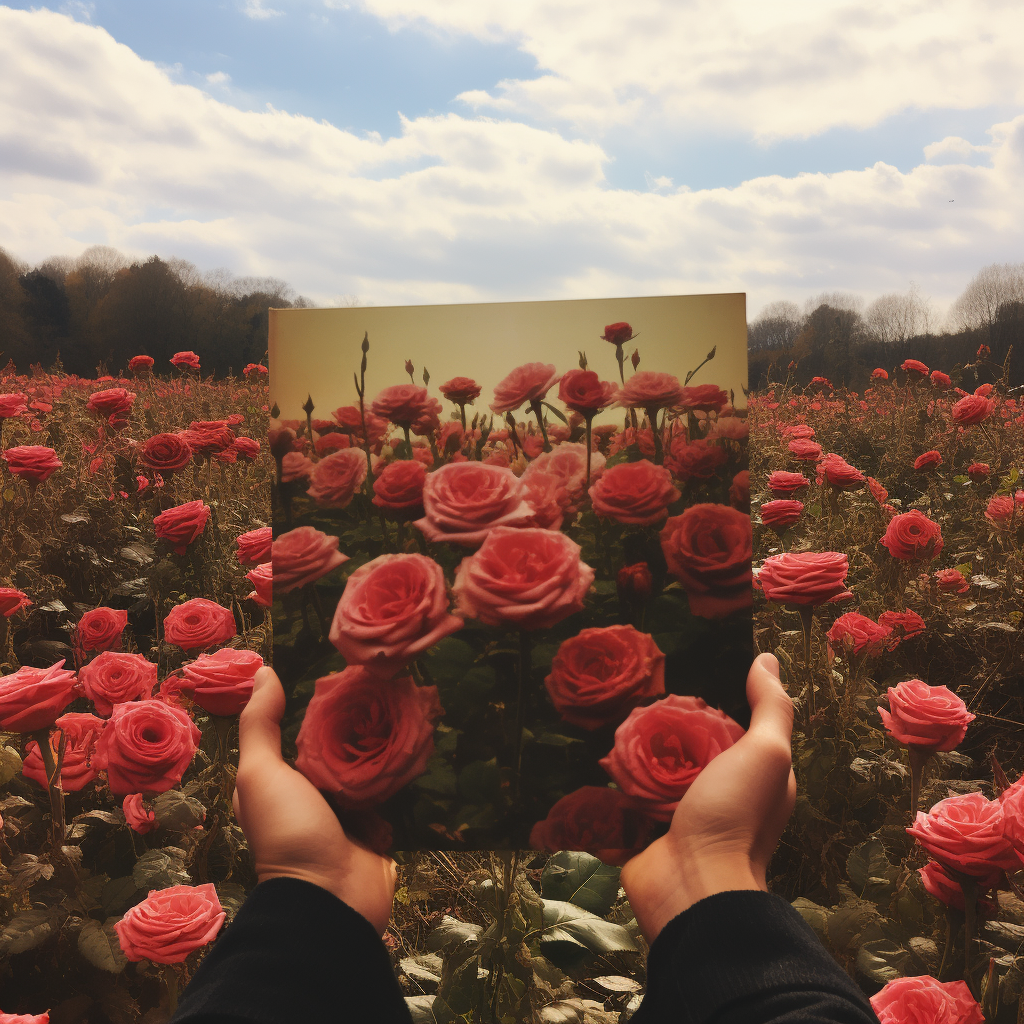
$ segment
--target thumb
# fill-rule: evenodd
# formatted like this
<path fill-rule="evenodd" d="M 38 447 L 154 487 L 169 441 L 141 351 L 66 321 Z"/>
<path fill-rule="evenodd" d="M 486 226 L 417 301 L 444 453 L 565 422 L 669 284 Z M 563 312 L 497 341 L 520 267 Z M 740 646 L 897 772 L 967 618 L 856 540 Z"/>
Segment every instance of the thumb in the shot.
<path fill-rule="evenodd" d="M 278 676 L 271 668 L 265 666 L 255 674 L 252 697 L 241 712 L 239 723 L 239 773 L 248 774 L 255 766 L 273 761 L 282 761 L 281 747 L 280 722 L 285 706 L 285 695 Z"/>
<path fill-rule="evenodd" d="M 779 678 L 779 662 L 773 654 L 765 653 L 755 659 L 748 674 L 746 691 L 751 714 L 750 732 L 785 743 L 788 748 L 792 741 L 793 717 L 793 705 Z"/>

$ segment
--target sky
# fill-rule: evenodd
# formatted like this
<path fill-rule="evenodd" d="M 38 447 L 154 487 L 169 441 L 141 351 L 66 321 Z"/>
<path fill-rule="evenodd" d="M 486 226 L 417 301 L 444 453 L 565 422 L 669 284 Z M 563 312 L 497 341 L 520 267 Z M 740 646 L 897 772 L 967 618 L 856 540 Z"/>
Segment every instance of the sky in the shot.
<path fill-rule="evenodd" d="M 1024 261 L 1024 6 L 1017 0 L 638 0 L 626 4 L 591 0 L 74 0 L 47 8 L 18 2 L 0 6 L 0 245 L 28 263 L 106 243 L 139 258 L 154 253 L 237 274 L 279 277 L 320 305 L 474 302 L 743 291 L 751 314 L 778 298 L 802 302 L 823 291 L 845 290 L 870 298 L 916 285 L 942 312 L 984 264 Z"/>

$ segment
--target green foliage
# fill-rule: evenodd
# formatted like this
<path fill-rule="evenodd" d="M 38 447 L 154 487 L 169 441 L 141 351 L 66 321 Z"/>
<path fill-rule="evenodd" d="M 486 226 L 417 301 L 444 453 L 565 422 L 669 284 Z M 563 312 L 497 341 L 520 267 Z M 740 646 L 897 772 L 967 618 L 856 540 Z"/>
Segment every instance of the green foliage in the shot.
<path fill-rule="evenodd" d="M 572 903 L 589 912 L 602 917 L 609 912 L 618 895 L 620 868 L 606 865 L 592 855 L 581 852 L 562 851 L 553 855 L 547 860 L 542 875 L 542 894 L 545 899 Z"/>

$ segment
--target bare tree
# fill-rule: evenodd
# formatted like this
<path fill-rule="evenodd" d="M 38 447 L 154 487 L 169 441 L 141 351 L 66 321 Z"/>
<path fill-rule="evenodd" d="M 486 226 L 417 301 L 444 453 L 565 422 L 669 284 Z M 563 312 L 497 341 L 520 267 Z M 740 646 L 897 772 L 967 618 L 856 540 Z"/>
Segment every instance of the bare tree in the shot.
<path fill-rule="evenodd" d="M 805 315 L 809 315 L 822 306 L 827 306 L 832 309 L 860 314 L 864 307 L 864 300 L 860 296 L 853 293 L 838 291 L 823 292 L 806 300 L 804 308 Z"/>
<path fill-rule="evenodd" d="M 906 293 L 891 293 L 883 295 L 870 304 L 865 313 L 865 322 L 870 330 L 884 343 L 901 342 L 930 331 L 933 316 L 930 304 L 919 292 L 915 284 Z"/>
<path fill-rule="evenodd" d="M 748 344 L 752 350 L 789 348 L 801 330 L 804 318 L 796 304 L 790 301 L 781 300 L 772 303 L 765 307 L 751 323 L 748 328 Z"/>
<path fill-rule="evenodd" d="M 991 328 L 998 318 L 1000 307 L 1008 303 L 1019 302 L 1024 303 L 1024 263 L 1010 264 L 990 264 L 980 270 L 953 304 L 948 315 L 949 324 L 955 330 L 968 330 L 981 327 Z"/>

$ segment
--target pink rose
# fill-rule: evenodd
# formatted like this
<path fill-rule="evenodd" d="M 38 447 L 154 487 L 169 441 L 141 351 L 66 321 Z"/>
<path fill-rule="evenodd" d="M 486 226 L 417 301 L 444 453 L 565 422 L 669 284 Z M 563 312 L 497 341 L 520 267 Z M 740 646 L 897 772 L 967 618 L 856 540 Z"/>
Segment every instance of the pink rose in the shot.
<path fill-rule="evenodd" d="M 766 559 L 758 575 L 758 585 L 767 600 L 795 607 L 813 607 L 852 596 L 845 586 L 849 567 L 848 557 L 841 553 L 786 552 Z"/>
<path fill-rule="evenodd" d="M 926 891 L 935 898 L 946 905 L 961 911 L 965 911 L 965 898 L 961 885 L 951 878 L 936 861 L 930 861 L 923 867 L 918 869 L 919 876 Z M 980 897 L 977 902 L 979 911 L 989 917 L 998 912 L 998 905 L 995 901 Z"/>
<path fill-rule="evenodd" d="M 775 497 L 786 497 L 797 491 L 809 486 L 809 481 L 802 473 L 783 471 L 775 471 L 770 474 L 767 485 Z"/>
<path fill-rule="evenodd" d="M 989 417 L 995 409 L 996 402 L 982 395 L 975 394 L 965 396 L 954 404 L 951 411 L 954 422 L 964 426 L 980 423 Z"/>
<path fill-rule="evenodd" d="M 685 410 L 720 413 L 729 401 L 728 393 L 716 385 L 712 384 L 683 387 L 682 392 L 678 405 Z"/>
<path fill-rule="evenodd" d="M 212 654 L 202 654 L 196 661 L 183 665 L 184 682 L 181 688 L 189 693 L 192 700 L 210 714 L 225 717 L 239 714 L 252 696 L 254 675 L 264 664 L 262 657 L 254 651 L 228 648 L 224 648 Z"/>
<path fill-rule="evenodd" d="M 797 500 L 787 499 L 777 499 L 765 503 L 760 507 L 761 523 L 777 532 L 781 532 L 801 519 L 804 508 L 803 503 Z"/>
<path fill-rule="evenodd" d="M 180 368 L 187 367 L 198 370 L 200 366 L 199 356 L 195 353 L 191 351 L 176 352 L 169 361 L 174 365 Z"/>
<path fill-rule="evenodd" d="M 866 478 L 864 474 L 848 463 L 839 454 L 831 453 L 824 456 L 817 466 L 818 482 L 826 481 L 830 487 L 839 490 L 851 490 L 858 489 L 864 485 Z"/>
<path fill-rule="evenodd" d="M 314 469 L 314 463 L 300 451 L 291 451 L 284 454 L 281 461 L 281 483 L 291 483 L 301 480 L 310 480 Z"/>
<path fill-rule="evenodd" d="M 831 648 L 835 652 L 855 657 L 862 655 L 874 657 L 880 655 L 885 649 L 890 630 L 858 612 L 849 612 L 836 619 L 826 634 Z"/>
<path fill-rule="evenodd" d="M 970 588 L 970 583 L 960 570 L 953 568 L 936 571 L 934 576 L 940 592 L 946 594 L 963 594 L 968 592 Z"/>
<path fill-rule="evenodd" d="M 610 406 L 615 399 L 618 389 L 614 383 L 601 381 L 597 373 L 593 371 L 578 369 L 572 369 L 563 374 L 559 383 L 559 400 L 570 409 L 585 415 L 592 415 L 601 409 Z"/>
<path fill-rule="evenodd" d="M 144 372 L 152 369 L 155 361 L 153 357 L 141 354 L 130 358 L 128 365 L 129 369 L 135 372 Z"/>
<path fill-rule="evenodd" d="M 79 682 L 84 693 L 94 704 L 99 716 L 110 717 L 114 705 L 141 698 L 149 698 L 157 681 L 157 666 L 144 657 L 136 654 L 106 651 L 79 670 Z"/>
<path fill-rule="evenodd" d="M 622 407 L 638 407 L 653 411 L 681 404 L 685 391 L 674 374 L 651 371 L 640 371 L 633 374 L 618 391 L 616 406 Z"/>
<path fill-rule="evenodd" d="M 1019 780 L 1001 793 L 999 799 L 1004 811 L 1003 834 L 1005 839 L 1016 852 L 1021 862 L 1021 867 L 1024 867 L 1024 775 Z"/>
<path fill-rule="evenodd" d="M 54 730 L 60 729 L 66 737 L 64 757 L 61 768 L 61 786 L 65 792 L 78 792 L 98 776 L 98 769 L 91 763 L 97 739 L 106 724 L 104 720 L 91 714 L 71 712 L 60 716 L 54 723 Z M 36 782 L 44 789 L 48 788 L 48 779 L 38 743 L 31 739 L 25 746 L 25 758 L 22 770 L 24 776 Z M 54 731 L 50 736 L 51 748 L 56 747 L 59 751 L 60 733 Z"/>
<path fill-rule="evenodd" d="M 16 1014 L 0 1012 L 0 1024 L 49 1024 L 50 1019 L 48 1011 L 41 1014 Z"/>
<path fill-rule="evenodd" d="M 443 712 L 434 686 L 418 687 L 408 675 L 382 680 L 355 666 L 317 680 L 296 741 L 298 752 L 295 767 L 320 789 L 335 794 L 336 803 L 346 809 L 366 809 L 381 803 L 423 772 L 434 748 L 434 723 Z"/>
<path fill-rule="evenodd" d="M 519 409 L 523 403 L 530 403 L 544 399 L 549 389 L 559 381 L 560 376 L 552 364 L 533 362 L 515 368 L 495 387 L 494 400 L 490 407 L 493 412 L 501 414 Z"/>
<path fill-rule="evenodd" d="M 254 590 L 248 594 L 247 598 L 263 608 L 271 608 L 273 604 L 273 564 L 269 561 L 255 566 L 245 577 L 252 583 Z"/>
<path fill-rule="evenodd" d="M 454 585 L 458 613 L 491 625 L 529 630 L 549 628 L 583 608 L 584 600 L 595 575 L 594 570 L 580 560 L 580 546 L 563 533 L 536 528 L 497 527 L 489 533 L 481 548 L 459 564 Z"/>
<path fill-rule="evenodd" d="M 243 565 L 255 565 L 270 560 L 273 536 L 271 527 L 262 527 L 242 534 L 236 540 L 237 550 L 236 555 L 239 562 Z"/>
<path fill-rule="evenodd" d="M 420 507 L 423 503 L 423 491 L 427 475 L 426 468 L 423 463 L 415 460 L 400 460 L 387 464 L 373 483 L 374 496 L 371 501 L 378 507 L 392 511 L 397 511 Z"/>
<path fill-rule="evenodd" d="M 905 513 L 896 515 L 891 519 L 881 540 L 881 544 L 886 547 L 893 558 L 901 560 L 931 560 L 938 556 L 944 546 L 940 526 L 915 508 Z"/>
<path fill-rule="evenodd" d="M 421 653 L 445 637 L 463 628 L 464 620 L 448 612 L 449 603 L 443 571 L 432 559 L 420 554 L 384 554 L 363 565 L 350 576 L 337 606 L 330 631 L 330 640 L 350 665 L 357 664 L 373 675 L 388 678 Z"/>
<path fill-rule="evenodd" d="M 212 601 L 201 598 L 195 598 L 173 607 L 164 620 L 164 639 L 186 650 L 204 649 L 225 643 L 238 633 L 232 611 Z"/>
<path fill-rule="evenodd" d="M 154 811 L 146 807 L 142 793 L 137 793 L 126 796 L 123 801 L 122 808 L 128 825 L 137 833 L 144 834 L 154 831 L 159 827 Z"/>
<path fill-rule="evenodd" d="M 366 455 L 361 449 L 351 448 L 339 450 L 323 458 L 314 465 L 310 473 L 310 485 L 307 494 L 320 505 L 341 508 L 347 506 L 366 479 L 367 469 Z"/>
<path fill-rule="evenodd" d="M 974 999 L 965 981 L 941 982 L 931 976 L 899 977 L 889 982 L 869 1000 L 881 1024 L 984 1024 L 985 1019 L 980 1007 Z"/>
<path fill-rule="evenodd" d="M 201 500 L 195 500 L 166 510 L 155 517 L 153 521 L 154 531 L 157 538 L 166 540 L 178 555 L 185 555 L 189 544 L 193 543 L 203 532 L 211 514 L 211 509 Z"/>
<path fill-rule="evenodd" d="M 12 418 L 20 415 L 28 411 L 26 395 L 22 393 L 6 393 L 0 395 L 0 418 Z"/>
<path fill-rule="evenodd" d="M 713 758 L 736 742 L 744 733 L 743 728 L 722 711 L 710 707 L 700 698 L 672 694 L 644 707 L 635 708 L 616 730 L 614 748 L 599 762 L 637 806 L 658 820 L 668 821 L 682 797 L 701 771 Z"/>
<path fill-rule="evenodd" d="M 280 594 L 286 593 L 314 582 L 348 561 L 349 557 L 338 551 L 339 538 L 324 533 L 311 526 L 302 526 L 284 533 L 273 541 L 272 556 L 274 581 Z"/>
<path fill-rule="evenodd" d="M 691 443 L 686 442 L 685 435 L 677 434 L 672 437 L 665 455 L 665 464 L 678 479 L 685 481 L 711 479 L 720 467 L 727 461 L 728 455 L 724 448 L 703 439 L 698 439 Z"/>
<path fill-rule="evenodd" d="M 255 439 L 243 435 L 236 438 L 232 445 L 232 449 L 235 453 L 237 458 L 245 460 L 253 460 L 257 458 L 261 449 L 260 442 Z"/>
<path fill-rule="evenodd" d="M 730 502 L 734 507 L 748 515 L 750 510 L 750 493 L 749 470 L 741 470 L 734 475 L 729 491 Z"/>
<path fill-rule="evenodd" d="M 945 686 L 932 686 L 918 679 L 911 679 L 888 688 L 889 712 L 879 706 L 878 712 L 889 735 L 902 746 L 918 746 L 937 751 L 951 751 L 964 739 L 969 723 L 977 717 L 969 712 L 963 700 Z"/>
<path fill-rule="evenodd" d="M 563 512 L 566 516 L 573 516 L 583 507 L 587 495 L 585 490 L 586 478 L 586 445 L 578 443 L 561 443 L 550 452 L 538 454 L 529 464 L 521 477 L 524 487 L 529 487 L 533 475 L 543 473 L 552 473 L 561 478 L 565 494 Z M 591 484 L 597 483 L 604 471 L 606 459 L 600 452 L 592 451 L 591 456 Z"/>
<path fill-rule="evenodd" d="M 891 630 L 892 636 L 895 640 L 907 639 L 923 632 L 926 628 L 925 622 L 918 613 L 909 609 L 903 612 L 887 611 L 880 614 L 878 621 L 880 625 Z"/>
<path fill-rule="evenodd" d="M 667 518 L 668 506 L 680 498 L 681 492 L 673 485 L 671 472 L 666 468 L 644 459 L 639 461 L 621 463 L 605 471 L 589 490 L 594 512 L 623 524 L 647 526 L 662 522 Z"/>
<path fill-rule="evenodd" d="M 571 496 L 561 475 L 555 472 L 547 472 L 543 470 L 524 475 L 521 479 L 523 497 L 531 507 L 533 513 L 523 525 L 555 530 L 561 527 L 566 509 L 571 503 Z"/>
<path fill-rule="evenodd" d="M 1 453 L 11 473 L 22 478 L 33 488 L 45 480 L 63 465 L 53 449 L 43 446 L 30 445 L 11 447 Z"/>
<path fill-rule="evenodd" d="M 10 732 L 32 733 L 52 726 L 59 714 L 77 695 L 77 681 L 74 672 L 63 669 L 64 659 L 45 669 L 23 666 L 14 673 L 0 677 L 0 728 Z"/>
<path fill-rule="evenodd" d="M 801 461 L 818 462 L 822 457 L 823 452 L 821 447 L 818 443 L 809 439 L 795 438 L 788 442 L 787 448 L 794 459 Z"/>
<path fill-rule="evenodd" d="M 459 376 L 455 377 L 440 385 L 439 390 L 444 397 L 455 404 L 463 405 L 468 404 L 473 404 L 475 400 L 481 393 L 481 387 L 471 378 Z"/>
<path fill-rule="evenodd" d="M 0 614 L 8 619 L 23 609 L 32 605 L 33 603 L 24 592 L 12 587 L 0 587 Z"/>
<path fill-rule="evenodd" d="M 413 384 L 401 384 L 384 388 L 374 399 L 371 407 L 373 414 L 382 419 L 422 435 L 428 435 L 439 426 L 439 415 L 442 410 L 440 402 L 430 396 L 425 387 L 419 387 Z"/>
<path fill-rule="evenodd" d="M 75 637 L 77 645 L 82 651 L 103 651 L 120 649 L 123 632 L 127 625 L 128 617 L 127 611 L 102 606 L 83 613 L 76 626 Z"/>
<path fill-rule="evenodd" d="M 146 899 L 129 909 L 115 927 L 124 955 L 131 961 L 149 960 L 155 963 L 170 964 L 183 962 L 190 953 L 212 941 L 221 929 L 226 917 L 213 882 L 197 886 L 179 885 L 152 891 Z"/>

